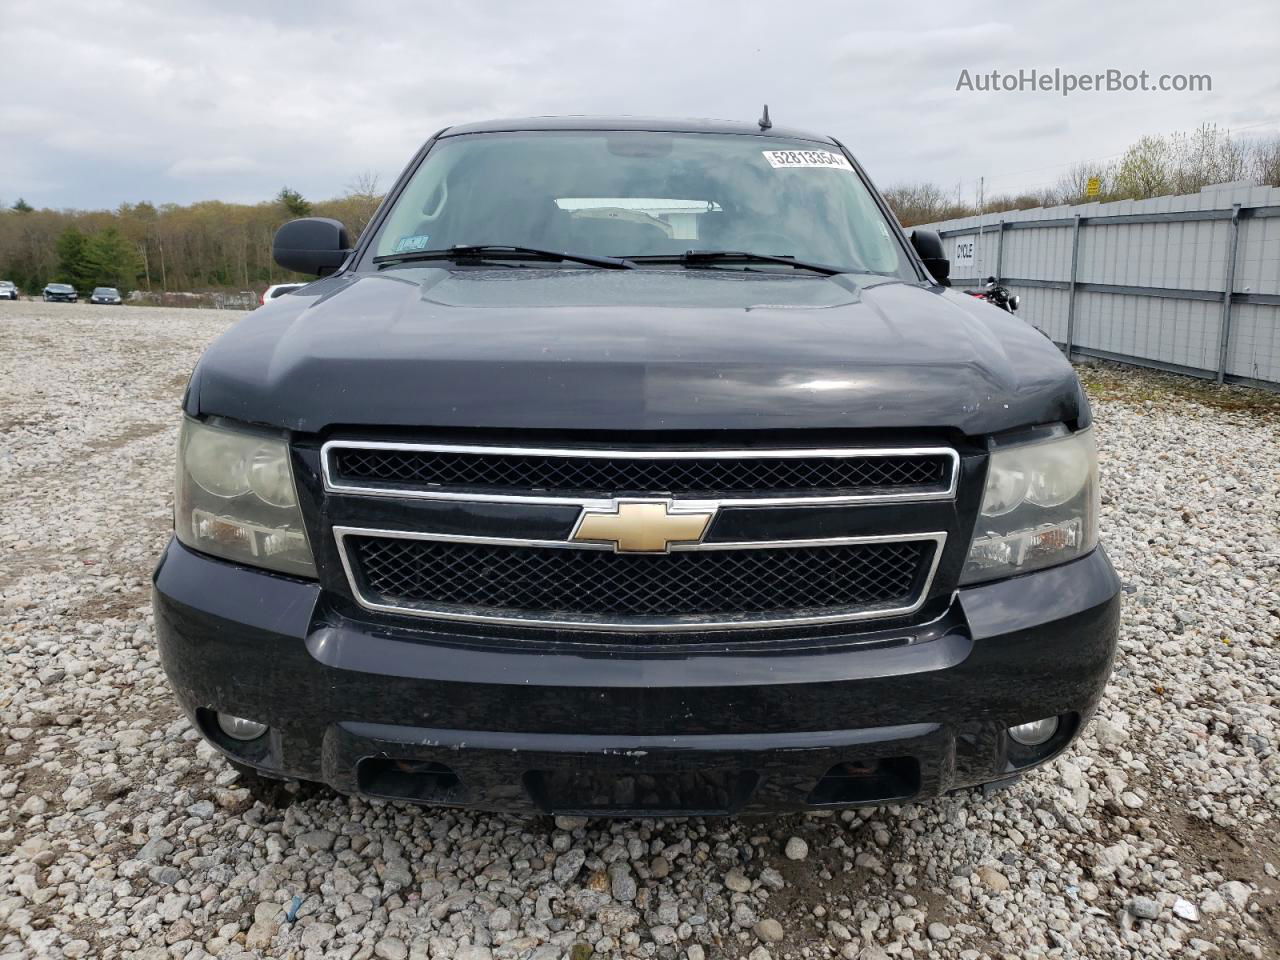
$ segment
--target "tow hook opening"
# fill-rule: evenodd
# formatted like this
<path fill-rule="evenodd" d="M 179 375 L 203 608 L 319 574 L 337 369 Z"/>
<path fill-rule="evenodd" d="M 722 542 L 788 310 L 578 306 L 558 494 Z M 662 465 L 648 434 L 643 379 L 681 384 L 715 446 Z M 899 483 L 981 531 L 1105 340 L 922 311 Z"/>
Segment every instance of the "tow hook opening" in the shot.
<path fill-rule="evenodd" d="M 370 795 L 418 802 L 439 803 L 457 802 L 462 788 L 460 778 L 454 770 L 444 764 L 433 761 L 419 761 L 386 757 L 367 757 L 358 762 L 356 775 L 359 790 Z"/>
<path fill-rule="evenodd" d="M 830 768 L 814 788 L 806 802 L 811 805 L 875 804 L 909 798 L 920 791 L 920 772 L 918 760 L 910 757 L 892 757 L 875 759 L 843 761 Z"/>

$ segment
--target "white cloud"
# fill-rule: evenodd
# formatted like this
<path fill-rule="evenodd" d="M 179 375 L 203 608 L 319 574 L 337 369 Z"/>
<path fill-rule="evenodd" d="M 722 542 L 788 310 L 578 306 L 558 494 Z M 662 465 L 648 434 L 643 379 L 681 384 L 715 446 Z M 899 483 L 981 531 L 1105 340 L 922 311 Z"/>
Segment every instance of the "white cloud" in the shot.
<path fill-rule="evenodd" d="M 586 0 L 545 0 L 541 3 L 386 2 L 353 9 L 334 0 L 191 0 L 146 4 L 117 0 L 8 0 L 0 65 L 0 195 L 53 206 L 113 207 L 124 200 L 265 199 L 286 183 L 311 197 L 335 196 L 360 170 L 373 169 L 387 184 L 427 136 L 444 125 L 502 116 L 597 113 L 754 118 L 767 100 L 776 123 L 833 133 L 851 147 L 882 186 L 914 178 L 969 185 L 985 174 L 990 193 L 1053 182 L 1064 162 L 1115 154 L 1138 135 L 1193 128 L 1206 121 L 1245 126 L 1275 116 L 1274 51 L 1280 47 L 1280 25 L 1271 0 L 1239 0 L 1231 21 L 1251 24 L 1244 39 L 1199 0 L 1166 0 L 1091 8 L 928 0 L 887 8 L 814 0 L 786 7 L 764 2 L 603 4 Z M 1110 68 L 1212 73 L 1213 92 L 1205 95 L 984 94 L 955 91 L 958 72 L 1056 67 L 1082 72 Z"/>
<path fill-rule="evenodd" d="M 258 165 L 252 159 L 242 156 L 220 156 L 218 157 L 184 157 L 172 164 L 167 171 L 168 176 L 179 178 L 204 178 L 230 174 L 245 173 L 255 169 Z"/>
<path fill-rule="evenodd" d="M 889 30 L 859 30 L 848 35 L 841 40 L 842 60 L 855 64 L 869 61 L 888 60 L 917 63 L 926 61 L 946 62 L 958 56 L 973 56 L 984 52 L 1001 50 L 1016 39 L 1017 31 L 1011 24 L 996 22 L 938 28 L 924 28 L 917 24 L 908 28 Z"/>

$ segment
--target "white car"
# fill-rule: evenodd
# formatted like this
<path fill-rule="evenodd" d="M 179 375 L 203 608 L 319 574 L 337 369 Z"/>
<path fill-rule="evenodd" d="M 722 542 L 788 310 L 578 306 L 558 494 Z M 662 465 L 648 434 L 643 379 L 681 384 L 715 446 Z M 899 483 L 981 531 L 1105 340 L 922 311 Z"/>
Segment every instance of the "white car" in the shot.
<path fill-rule="evenodd" d="M 306 285 L 305 283 L 284 283 L 269 286 L 260 297 L 260 305 L 265 305 L 267 302 L 280 296 L 294 291 Z"/>
<path fill-rule="evenodd" d="M 16 301 L 19 297 L 19 292 L 17 287 L 12 281 L 6 280 L 0 280 L 0 298 L 2 298 Z"/>

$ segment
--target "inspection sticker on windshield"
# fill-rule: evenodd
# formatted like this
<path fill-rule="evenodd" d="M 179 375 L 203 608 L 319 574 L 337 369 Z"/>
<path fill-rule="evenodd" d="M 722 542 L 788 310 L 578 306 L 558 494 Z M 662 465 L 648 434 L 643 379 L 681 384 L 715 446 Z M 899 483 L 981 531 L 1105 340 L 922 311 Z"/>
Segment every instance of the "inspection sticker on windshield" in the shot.
<path fill-rule="evenodd" d="M 408 236 L 402 236 L 396 243 L 393 249 L 393 253 L 415 252 L 428 249 L 429 235 L 410 235 Z"/>
<path fill-rule="evenodd" d="M 817 150 L 780 150 L 776 151 L 762 151 L 765 158 L 773 168 L 826 168 L 853 171 L 852 165 L 844 155 L 832 152 Z"/>

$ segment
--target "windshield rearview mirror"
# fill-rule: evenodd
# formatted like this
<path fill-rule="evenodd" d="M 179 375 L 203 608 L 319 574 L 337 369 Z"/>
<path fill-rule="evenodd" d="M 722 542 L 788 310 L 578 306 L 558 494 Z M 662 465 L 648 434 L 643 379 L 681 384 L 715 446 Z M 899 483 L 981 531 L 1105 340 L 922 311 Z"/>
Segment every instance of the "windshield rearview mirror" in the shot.
<path fill-rule="evenodd" d="M 279 228 L 274 235 L 272 252 L 274 260 L 285 269 L 318 276 L 327 276 L 341 266 L 351 252 L 347 229 L 342 223 L 334 219 L 317 217 L 292 220 Z"/>
<path fill-rule="evenodd" d="M 949 260 L 944 255 L 941 238 L 937 232 L 929 230 L 913 230 L 910 236 L 911 242 L 929 273 L 940 285 L 950 286 L 949 274 L 950 268 Z"/>

